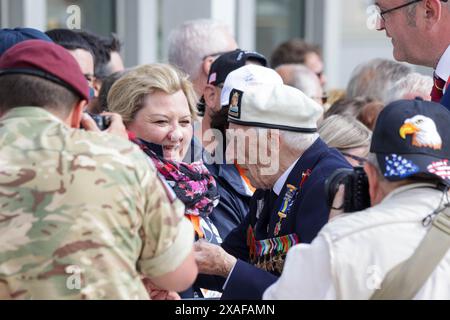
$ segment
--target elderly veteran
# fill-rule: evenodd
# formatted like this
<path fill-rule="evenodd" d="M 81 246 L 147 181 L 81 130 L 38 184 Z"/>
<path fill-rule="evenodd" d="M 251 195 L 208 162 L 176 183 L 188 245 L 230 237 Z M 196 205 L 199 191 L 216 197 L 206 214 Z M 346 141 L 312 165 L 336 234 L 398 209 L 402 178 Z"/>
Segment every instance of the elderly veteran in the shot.
<path fill-rule="evenodd" d="M 282 277 L 264 293 L 264 299 L 348 299 L 352 300 L 369 299 L 450 299 L 450 220 L 448 190 L 450 182 L 450 132 L 448 128 L 450 112 L 437 103 L 414 100 L 401 100 L 391 104 L 382 111 L 373 134 L 370 156 L 364 167 L 368 177 L 372 207 L 349 215 L 341 215 L 330 221 L 310 245 L 302 244 L 290 249 Z M 336 196 L 334 207 L 343 202 L 341 196 Z"/>
<path fill-rule="evenodd" d="M 245 137 L 251 142 L 245 145 L 245 150 L 235 150 L 244 159 L 237 159 L 251 182 L 257 189 L 250 203 L 250 211 L 243 223 L 231 232 L 220 247 L 201 242 L 195 245 L 197 263 L 201 274 L 215 275 L 216 285 L 223 286 L 223 294 L 222 299 L 261 299 L 264 290 L 274 282 L 282 271 L 285 256 L 289 248 L 299 243 L 310 243 L 329 219 L 329 210 L 326 204 L 324 182 L 337 169 L 351 167 L 340 153 L 328 147 L 317 135 L 317 122 L 324 111 L 321 106 L 297 89 L 285 85 L 261 84 L 255 83 L 249 78 L 247 87 L 240 85 L 239 90 L 233 88 L 233 84 L 227 81 L 223 93 L 229 93 L 229 116 L 230 128 L 236 137 Z M 257 161 L 253 161 L 256 153 L 269 155 L 271 161 L 258 157 Z"/>

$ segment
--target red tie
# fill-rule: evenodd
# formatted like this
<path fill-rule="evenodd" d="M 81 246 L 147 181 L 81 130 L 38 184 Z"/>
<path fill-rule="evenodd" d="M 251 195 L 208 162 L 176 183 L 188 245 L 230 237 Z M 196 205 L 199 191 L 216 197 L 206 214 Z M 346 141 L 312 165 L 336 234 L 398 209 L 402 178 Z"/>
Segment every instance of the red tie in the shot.
<path fill-rule="evenodd" d="M 432 101 L 435 102 L 439 103 L 441 100 L 443 96 L 444 88 L 446 83 L 445 80 L 443 80 L 436 75 L 434 77 L 434 85 L 431 94 Z"/>

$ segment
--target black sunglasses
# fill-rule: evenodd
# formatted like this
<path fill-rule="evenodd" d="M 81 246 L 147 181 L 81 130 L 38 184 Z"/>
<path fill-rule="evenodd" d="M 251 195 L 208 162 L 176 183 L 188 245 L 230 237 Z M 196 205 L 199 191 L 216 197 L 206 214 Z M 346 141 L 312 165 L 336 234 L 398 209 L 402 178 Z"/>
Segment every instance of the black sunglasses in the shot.
<path fill-rule="evenodd" d="M 366 158 L 359 157 L 348 153 L 342 152 L 341 151 L 342 155 L 343 155 L 352 159 L 358 162 L 358 164 L 362 166 L 363 165 L 369 160 Z"/>
<path fill-rule="evenodd" d="M 229 53 L 227 52 L 216 52 L 218 53 L 214 53 L 206 55 L 202 58 L 202 61 L 206 60 L 207 58 L 212 57 L 220 56 L 226 53 Z"/>

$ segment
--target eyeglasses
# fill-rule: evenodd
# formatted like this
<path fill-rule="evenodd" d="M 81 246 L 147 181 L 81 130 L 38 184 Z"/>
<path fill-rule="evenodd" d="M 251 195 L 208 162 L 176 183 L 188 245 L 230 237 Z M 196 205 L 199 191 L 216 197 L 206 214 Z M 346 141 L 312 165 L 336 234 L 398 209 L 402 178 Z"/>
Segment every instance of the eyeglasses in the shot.
<path fill-rule="evenodd" d="M 380 11 L 380 15 L 383 19 L 383 20 L 385 19 L 384 15 L 389 13 L 406 7 L 421 1 L 423 0 L 414 0 L 399 6 L 389 9 L 382 11 Z"/>
<path fill-rule="evenodd" d="M 205 61 L 207 58 L 212 57 L 220 56 L 226 53 L 229 53 L 227 52 L 218 52 L 210 54 L 204 56 L 202 59 L 202 61 Z"/>
<path fill-rule="evenodd" d="M 404 8 L 422 1 L 423 0 L 414 0 L 393 8 L 385 10 L 381 10 L 381 9 L 378 5 L 374 5 L 373 8 L 375 9 L 374 12 L 377 16 L 376 30 L 381 30 L 385 28 L 381 27 L 382 22 L 385 22 L 385 15 L 400 9 Z M 448 0 L 440 0 L 443 2 L 448 2 Z"/>
<path fill-rule="evenodd" d="M 383 29 L 382 24 L 386 21 L 385 19 L 385 15 L 400 9 L 407 7 L 411 5 L 419 2 L 423 0 L 414 0 L 393 8 L 385 10 L 381 10 L 381 9 L 378 5 L 374 5 L 373 8 L 374 8 L 374 12 L 372 13 L 376 14 L 376 30 L 381 30 Z"/>
<path fill-rule="evenodd" d="M 342 152 L 341 151 L 342 155 L 343 155 L 352 159 L 358 162 L 358 165 L 362 166 L 369 160 L 366 158 L 364 158 L 353 155 L 348 153 Z"/>

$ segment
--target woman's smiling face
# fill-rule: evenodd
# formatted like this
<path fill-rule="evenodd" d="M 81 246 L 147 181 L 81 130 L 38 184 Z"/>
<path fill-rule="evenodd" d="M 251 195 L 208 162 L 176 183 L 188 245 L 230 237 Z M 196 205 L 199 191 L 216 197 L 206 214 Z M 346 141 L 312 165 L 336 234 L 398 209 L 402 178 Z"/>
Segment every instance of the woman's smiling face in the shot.
<path fill-rule="evenodd" d="M 165 159 L 179 162 L 183 160 L 189 148 L 190 143 L 193 136 L 192 119 L 187 98 L 182 90 L 172 94 L 168 94 L 160 90 L 148 95 L 144 101 L 144 105 L 136 115 L 134 120 L 128 125 L 128 129 L 135 133 L 138 137 L 148 142 L 163 146 L 164 156 Z"/>

